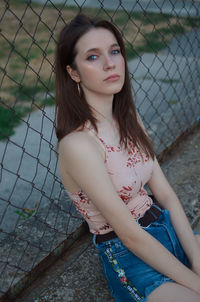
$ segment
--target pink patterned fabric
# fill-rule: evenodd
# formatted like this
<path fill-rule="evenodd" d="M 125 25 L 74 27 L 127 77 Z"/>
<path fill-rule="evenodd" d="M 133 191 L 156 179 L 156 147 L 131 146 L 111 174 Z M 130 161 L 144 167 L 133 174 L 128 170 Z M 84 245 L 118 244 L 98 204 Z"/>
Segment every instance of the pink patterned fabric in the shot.
<path fill-rule="evenodd" d="M 144 214 L 147 209 L 149 209 L 152 204 L 152 199 L 148 196 L 147 191 L 143 188 L 150 178 L 153 171 L 153 160 L 143 153 L 142 156 L 137 148 L 131 142 L 129 145 L 131 150 L 129 151 L 122 149 L 120 145 L 114 146 L 105 143 L 105 140 L 98 136 L 92 128 L 89 128 L 89 133 L 96 136 L 103 145 L 105 149 L 106 156 L 105 163 L 106 168 L 117 193 L 119 196 L 127 206 L 135 219 Z M 77 209 L 82 215 L 87 222 L 91 233 L 98 234 L 104 234 L 113 230 L 96 207 L 83 191 L 73 193 L 68 192 L 68 193 Z"/>

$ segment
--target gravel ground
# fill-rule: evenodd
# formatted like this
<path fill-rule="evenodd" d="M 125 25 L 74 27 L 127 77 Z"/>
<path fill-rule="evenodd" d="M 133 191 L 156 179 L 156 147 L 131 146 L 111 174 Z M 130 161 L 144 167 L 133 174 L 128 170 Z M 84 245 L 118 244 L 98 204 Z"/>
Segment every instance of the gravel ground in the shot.
<path fill-rule="evenodd" d="M 185 139 L 173 153 L 174 154 L 162 163 L 162 168 L 169 182 L 175 191 L 179 198 L 182 204 L 191 223 L 194 227 L 198 222 L 199 211 L 200 203 L 200 129 L 198 128 L 195 132 Z"/>

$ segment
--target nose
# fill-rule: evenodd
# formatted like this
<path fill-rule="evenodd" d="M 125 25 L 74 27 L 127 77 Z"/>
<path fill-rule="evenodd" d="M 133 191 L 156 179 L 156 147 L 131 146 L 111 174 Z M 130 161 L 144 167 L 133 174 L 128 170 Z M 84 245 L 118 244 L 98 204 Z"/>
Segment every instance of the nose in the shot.
<path fill-rule="evenodd" d="M 105 55 L 104 60 L 104 67 L 103 65 L 104 70 L 113 69 L 115 66 L 115 64 L 112 57 L 109 55 Z"/>

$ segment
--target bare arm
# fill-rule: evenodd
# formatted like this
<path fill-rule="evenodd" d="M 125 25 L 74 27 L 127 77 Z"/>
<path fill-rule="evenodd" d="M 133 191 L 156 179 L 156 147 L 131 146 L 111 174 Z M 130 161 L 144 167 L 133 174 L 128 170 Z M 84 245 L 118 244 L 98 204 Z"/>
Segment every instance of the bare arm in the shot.
<path fill-rule="evenodd" d="M 181 204 L 172 188 L 169 184 L 158 163 L 157 159 L 155 159 L 154 170 L 151 179 L 148 184 L 153 194 L 163 207 L 169 210 L 172 223 L 173 226 L 181 244 L 190 262 L 192 270 L 196 272 L 200 277 L 200 250 L 188 220 L 183 209 Z M 138 120 L 144 131 L 148 135 L 145 128 L 143 123 L 138 113 L 137 114 Z"/>
<path fill-rule="evenodd" d="M 66 137 L 60 142 L 59 151 L 59 162 L 70 175 L 88 196 L 92 201 L 115 231 L 124 244 L 136 255 L 155 269 L 179 283 L 195 291 L 200 294 L 200 277 L 193 272 L 176 259 L 169 251 L 154 238 L 145 231 L 136 223 L 127 207 L 117 194 L 104 165 L 104 160 L 96 146 L 88 136 L 82 133 L 74 135 L 70 135 Z"/>
<path fill-rule="evenodd" d="M 188 220 L 185 214 L 181 204 L 177 197 L 177 196 L 169 184 L 164 175 L 156 159 L 155 161 L 154 170 L 151 179 L 148 184 L 150 189 L 160 204 L 170 212 L 170 216 L 173 226 L 181 244 L 190 262 L 192 267 L 199 265 L 199 269 L 196 269 L 200 275 L 200 250 Z"/>

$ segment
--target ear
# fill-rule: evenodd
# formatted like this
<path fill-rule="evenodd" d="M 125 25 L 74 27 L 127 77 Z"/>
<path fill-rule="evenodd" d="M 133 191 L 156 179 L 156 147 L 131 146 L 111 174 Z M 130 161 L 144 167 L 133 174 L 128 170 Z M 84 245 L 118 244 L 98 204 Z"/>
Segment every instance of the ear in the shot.
<path fill-rule="evenodd" d="M 70 65 L 67 65 L 66 68 L 66 70 L 72 79 L 73 80 L 77 83 L 81 82 L 80 81 L 80 77 L 78 73 L 75 69 L 72 69 Z"/>

